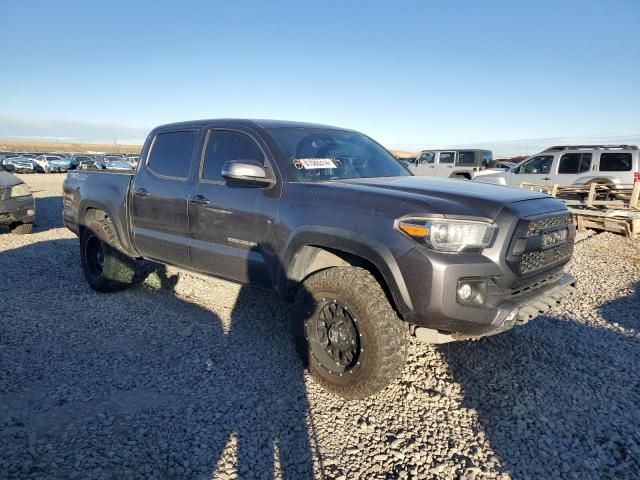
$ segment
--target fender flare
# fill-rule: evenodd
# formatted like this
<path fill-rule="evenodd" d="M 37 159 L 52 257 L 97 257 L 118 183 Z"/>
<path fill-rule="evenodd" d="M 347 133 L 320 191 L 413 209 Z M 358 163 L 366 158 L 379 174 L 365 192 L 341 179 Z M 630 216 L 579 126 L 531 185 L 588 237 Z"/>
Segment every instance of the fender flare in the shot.
<path fill-rule="evenodd" d="M 121 246 L 124 253 L 133 258 L 140 256 L 133 248 L 124 227 L 118 219 L 118 218 L 106 205 L 101 202 L 93 200 L 82 200 L 78 207 L 78 214 L 77 223 L 78 227 L 86 227 L 85 217 L 88 210 L 95 209 L 103 212 L 108 216 L 112 223 Z"/>
<path fill-rule="evenodd" d="M 291 232 L 287 240 L 283 256 L 284 278 L 280 281 L 296 283 L 302 279 L 296 277 L 296 261 L 299 252 L 306 246 L 313 246 L 346 253 L 364 259 L 375 267 L 381 275 L 392 297 L 396 307 L 403 317 L 409 318 L 413 308 L 407 287 L 395 257 L 389 248 L 383 243 L 371 237 L 349 230 L 332 227 L 308 225 L 304 225 Z M 279 281 L 279 287 L 286 291 L 286 286 Z"/>

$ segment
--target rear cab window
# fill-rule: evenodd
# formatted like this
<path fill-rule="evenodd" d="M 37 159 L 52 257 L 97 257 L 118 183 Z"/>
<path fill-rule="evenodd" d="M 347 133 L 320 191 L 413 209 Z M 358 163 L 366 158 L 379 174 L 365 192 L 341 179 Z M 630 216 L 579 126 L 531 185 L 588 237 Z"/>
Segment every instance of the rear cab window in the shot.
<path fill-rule="evenodd" d="M 178 130 L 180 131 L 165 132 L 157 134 L 152 144 L 147 163 L 147 168 L 155 174 L 165 177 L 184 179 L 189 178 L 189 173 L 193 151 L 195 147 L 198 130 Z"/>

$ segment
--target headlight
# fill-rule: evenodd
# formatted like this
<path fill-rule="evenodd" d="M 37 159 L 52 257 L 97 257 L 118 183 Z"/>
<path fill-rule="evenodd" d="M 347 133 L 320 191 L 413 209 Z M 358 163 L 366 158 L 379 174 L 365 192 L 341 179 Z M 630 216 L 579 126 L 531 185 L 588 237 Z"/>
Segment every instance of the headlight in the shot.
<path fill-rule="evenodd" d="M 480 250 L 490 245 L 497 229 L 494 225 L 485 222 L 438 219 L 405 218 L 397 221 L 398 230 L 427 245 L 431 249 L 444 252 L 456 252 Z"/>
<path fill-rule="evenodd" d="M 11 187 L 10 196 L 11 197 L 18 197 L 27 196 L 31 195 L 31 193 L 29 187 L 24 183 L 20 183 L 22 184 L 15 185 Z"/>

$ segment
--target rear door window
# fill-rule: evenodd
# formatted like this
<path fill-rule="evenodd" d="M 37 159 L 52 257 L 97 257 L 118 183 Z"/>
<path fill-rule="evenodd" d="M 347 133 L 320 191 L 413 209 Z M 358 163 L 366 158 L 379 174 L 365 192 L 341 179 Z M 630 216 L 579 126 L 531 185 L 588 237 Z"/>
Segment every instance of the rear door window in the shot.
<path fill-rule="evenodd" d="M 442 152 L 440 153 L 439 162 L 441 164 L 449 164 L 454 163 L 454 152 Z"/>
<path fill-rule="evenodd" d="M 176 178 L 187 178 L 189 175 L 190 164 L 197 136 L 197 130 L 182 130 L 172 132 L 160 133 L 157 135 L 152 146 L 147 165 L 150 170 L 159 175 Z"/>
<path fill-rule="evenodd" d="M 254 140 L 246 134 L 237 131 L 221 130 L 211 130 L 209 133 L 207 143 L 205 150 L 204 162 L 202 167 L 201 178 L 206 180 L 223 181 L 222 170 L 225 162 L 236 160 L 249 160 L 258 162 L 263 165 L 265 160 L 263 152 Z"/>
<path fill-rule="evenodd" d="M 599 170 L 602 171 L 631 171 L 632 167 L 632 153 L 614 152 L 609 152 L 607 153 L 602 153 L 600 157 Z"/>
<path fill-rule="evenodd" d="M 590 170 L 592 157 L 592 153 L 567 153 L 562 155 L 559 162 L 558 171 L 559 174 L 577 174 L 586 172 Z"/>

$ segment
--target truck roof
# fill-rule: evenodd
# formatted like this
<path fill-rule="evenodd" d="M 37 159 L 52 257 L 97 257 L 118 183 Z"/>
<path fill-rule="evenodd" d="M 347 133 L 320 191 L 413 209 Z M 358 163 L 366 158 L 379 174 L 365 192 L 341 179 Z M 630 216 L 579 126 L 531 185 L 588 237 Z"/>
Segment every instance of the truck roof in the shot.
<path fill-rule="evenodd" d="M 166 124 L 159 126 L 154 129 L 179 128 L 199 127 L 204 125 L 215 124 L 231 125 L 251 127 L 268 128 L 319 128 L 339 130 L 350 131 L 354 131 L 350 129 L 314 123 L 289 121 L 266 119 L 242 119 L 225 118 L 221 119 L 206 119 L 178 122 Z"/>

